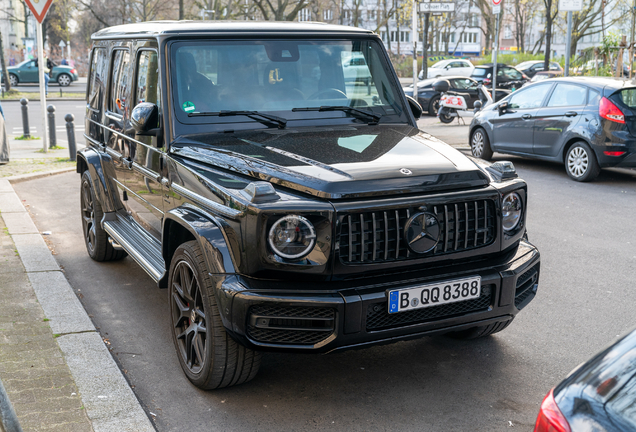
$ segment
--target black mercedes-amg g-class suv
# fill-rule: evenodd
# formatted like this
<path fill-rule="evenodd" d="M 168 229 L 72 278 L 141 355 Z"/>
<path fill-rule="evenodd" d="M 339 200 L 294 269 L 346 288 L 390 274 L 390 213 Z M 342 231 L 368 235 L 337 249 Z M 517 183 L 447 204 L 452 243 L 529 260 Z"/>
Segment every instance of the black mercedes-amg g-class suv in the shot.
<path fill-rule="evenodd" d="M 78 152 L 77 172 L 81 174 L 81 208 L 87 251 L 97 262 L 132 257 L 161 287 L 169 290 L 172 335 L 184 373 L 198 387 L 209 389 L 243 383 L 256 375 L 262 351 L 326 352 L 441 333 L 469 339 L 501 331 L 536 294 L 539 272 L 539 253 L 526 237 L 527 187 L 508 162 L 489 163 L 467 157 L 416 127 L 421 108 L 404 94 L 378 35 L 362 29 L 317 24 L 201 21 L 141 23 L 108 28 L 93 35 L 85 123 L 86 148 Z M 345 70 L 354 57 L 357 71 Z M 364 79 L 350 79 L 360 73 Z"/>

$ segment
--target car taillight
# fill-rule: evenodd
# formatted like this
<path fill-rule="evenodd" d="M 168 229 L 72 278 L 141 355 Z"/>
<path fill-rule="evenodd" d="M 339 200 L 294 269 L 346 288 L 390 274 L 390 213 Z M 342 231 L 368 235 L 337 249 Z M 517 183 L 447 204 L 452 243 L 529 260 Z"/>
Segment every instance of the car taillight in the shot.
<path fill-rule="evenodd" d="M 72 68 L 70 72 L 73 74 L 77 74 L 77 73 L 76 69 Z"/>
<path fill-rule="evenodd" d="M 554 399 L 553 394 L 553 388 L 546 396 L 541 405 L 540 411 L 535 425 L 534 432 L 571 432 L 570 426 L 566 419 L 561 412 Z"/>
<path fill-rule="evenodd" d="M 627 152 L 623 151 L 604 151 L 603 153 L 608 156 L 621 156 Z"/>
<path fill-rule="evenodd" d="M 599 107 L 599 114 L 601 117 L 617 123 L 625 123 L 625 119 L 624 114 L 616 105 L 607 98 L 603 97 L 600 102 Z"/>

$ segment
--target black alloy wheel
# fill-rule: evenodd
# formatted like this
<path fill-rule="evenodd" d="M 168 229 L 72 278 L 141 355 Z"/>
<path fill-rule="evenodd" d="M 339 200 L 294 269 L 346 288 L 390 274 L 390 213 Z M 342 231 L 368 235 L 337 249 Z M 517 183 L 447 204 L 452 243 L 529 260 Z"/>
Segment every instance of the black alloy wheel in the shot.
<path fill-rule="evenodd" d="M 212 274 L 219 274 L 217 270 L 208 268 L 204 257 L 198 242 L 193 240 L 185 243 L 178 247 L 172 258 L 169 273 L 169 283 L 170 313 L 172 328 L 172 337 L 182 369 L 189 380 L 197 387 L 203 389 L 216 389 L 244 383 L 254 378 L 260 368 L 261 354 L 239 344 L 227 334 L 222 321 L 214 292 L 215 288 Z"/>
<path fill-rule="evenodd" d="M 82 230 L 88 254 L 94 261 L 108 261 L 119 260 L 123 258 L 127 255 L 125 251 L 119 250 L 115 250 L 112 245 L 108 242 L 108 235 L 103 229 L 100 224 L 103 216 L 103 211 L 101 205 L 95 196 L 89 171 L 84 171 L 81 178 L 80 202 L 82 221 Z"/>

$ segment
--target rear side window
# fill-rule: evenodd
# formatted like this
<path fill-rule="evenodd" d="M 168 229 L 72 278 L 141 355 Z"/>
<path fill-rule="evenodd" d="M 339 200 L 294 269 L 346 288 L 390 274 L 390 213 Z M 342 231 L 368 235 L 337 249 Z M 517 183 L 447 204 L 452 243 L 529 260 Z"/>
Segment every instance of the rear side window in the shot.
<path fill-rule="evenodd" d="M 585 87 L 569 84 L 559 83 L 552 94 L 547 106 L 553 107 L 585 105 L 587 89 Z"/>
<path fill-rule="evenodd" d="M 601 97 L 600 92 L 599 92 L 595 90 L 591 89 L 589 90 L 588 101 L 588 105 L 599 105 Z"/>
<path fill-rule="evenodd" d="M 547 84 L 537 85 L 524 90 L 515 92 L 509 99 L 509 107 L 513 109 L 531 109 L 540 107 L 551 85 Z"/>
<path fill-rule="evenodd" d="M 94 50 L 88 82 L 89 87 L 88 100 L 89 106 L 94 109 L 99 109 L 103 106 L 104 96 L 104 91 L 106 83 L 107 69 L 108 64 L 107 57 L 107 50 L 104 48 L 95 48 Z"/>
<path fill-rule="evenodd" d="M 117 50 L 113 52 L 112 72 L 112 76 L 109 105 L 108 108 L 111 112 L 118 114 L 123 115 L 126 109 L 127 97 L 130 92 L 129 85 L 130 81 L 129 77 L 130 73 L 130 55 L 128 51 L 121 50 Z"/>
<path fill-rule="evenodd" d="M 623 90 L 619 93 L 621 100 L 624 104 L 630 108 L 636 108 L 636 88 L 632 88 L 630 89 L 625 89 Z"/>
<path fill-rule="evenodd" d="M 472 76 L 476 76 L 478 77 L 485 76 L 487 72 L 488 71 L 484 68 L 475 68 L 472 73 Z"/>

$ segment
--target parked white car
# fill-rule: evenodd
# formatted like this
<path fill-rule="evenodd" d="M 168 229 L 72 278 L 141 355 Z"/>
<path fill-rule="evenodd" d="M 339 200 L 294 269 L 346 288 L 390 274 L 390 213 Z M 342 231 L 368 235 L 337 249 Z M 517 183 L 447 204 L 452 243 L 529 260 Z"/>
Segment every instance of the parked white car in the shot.
<path fill-rule="evenodd" d="M 450 60 L 442 60 L 429 67 L 427 73 L 427 78 L 435 78 L 443 76 L 463 76 L 470 77 L 475 66 L 469 60 L 459 59 L 452 59 Z M 420 71 L 418 78 L 423 80 L 423 71 Z"/>

